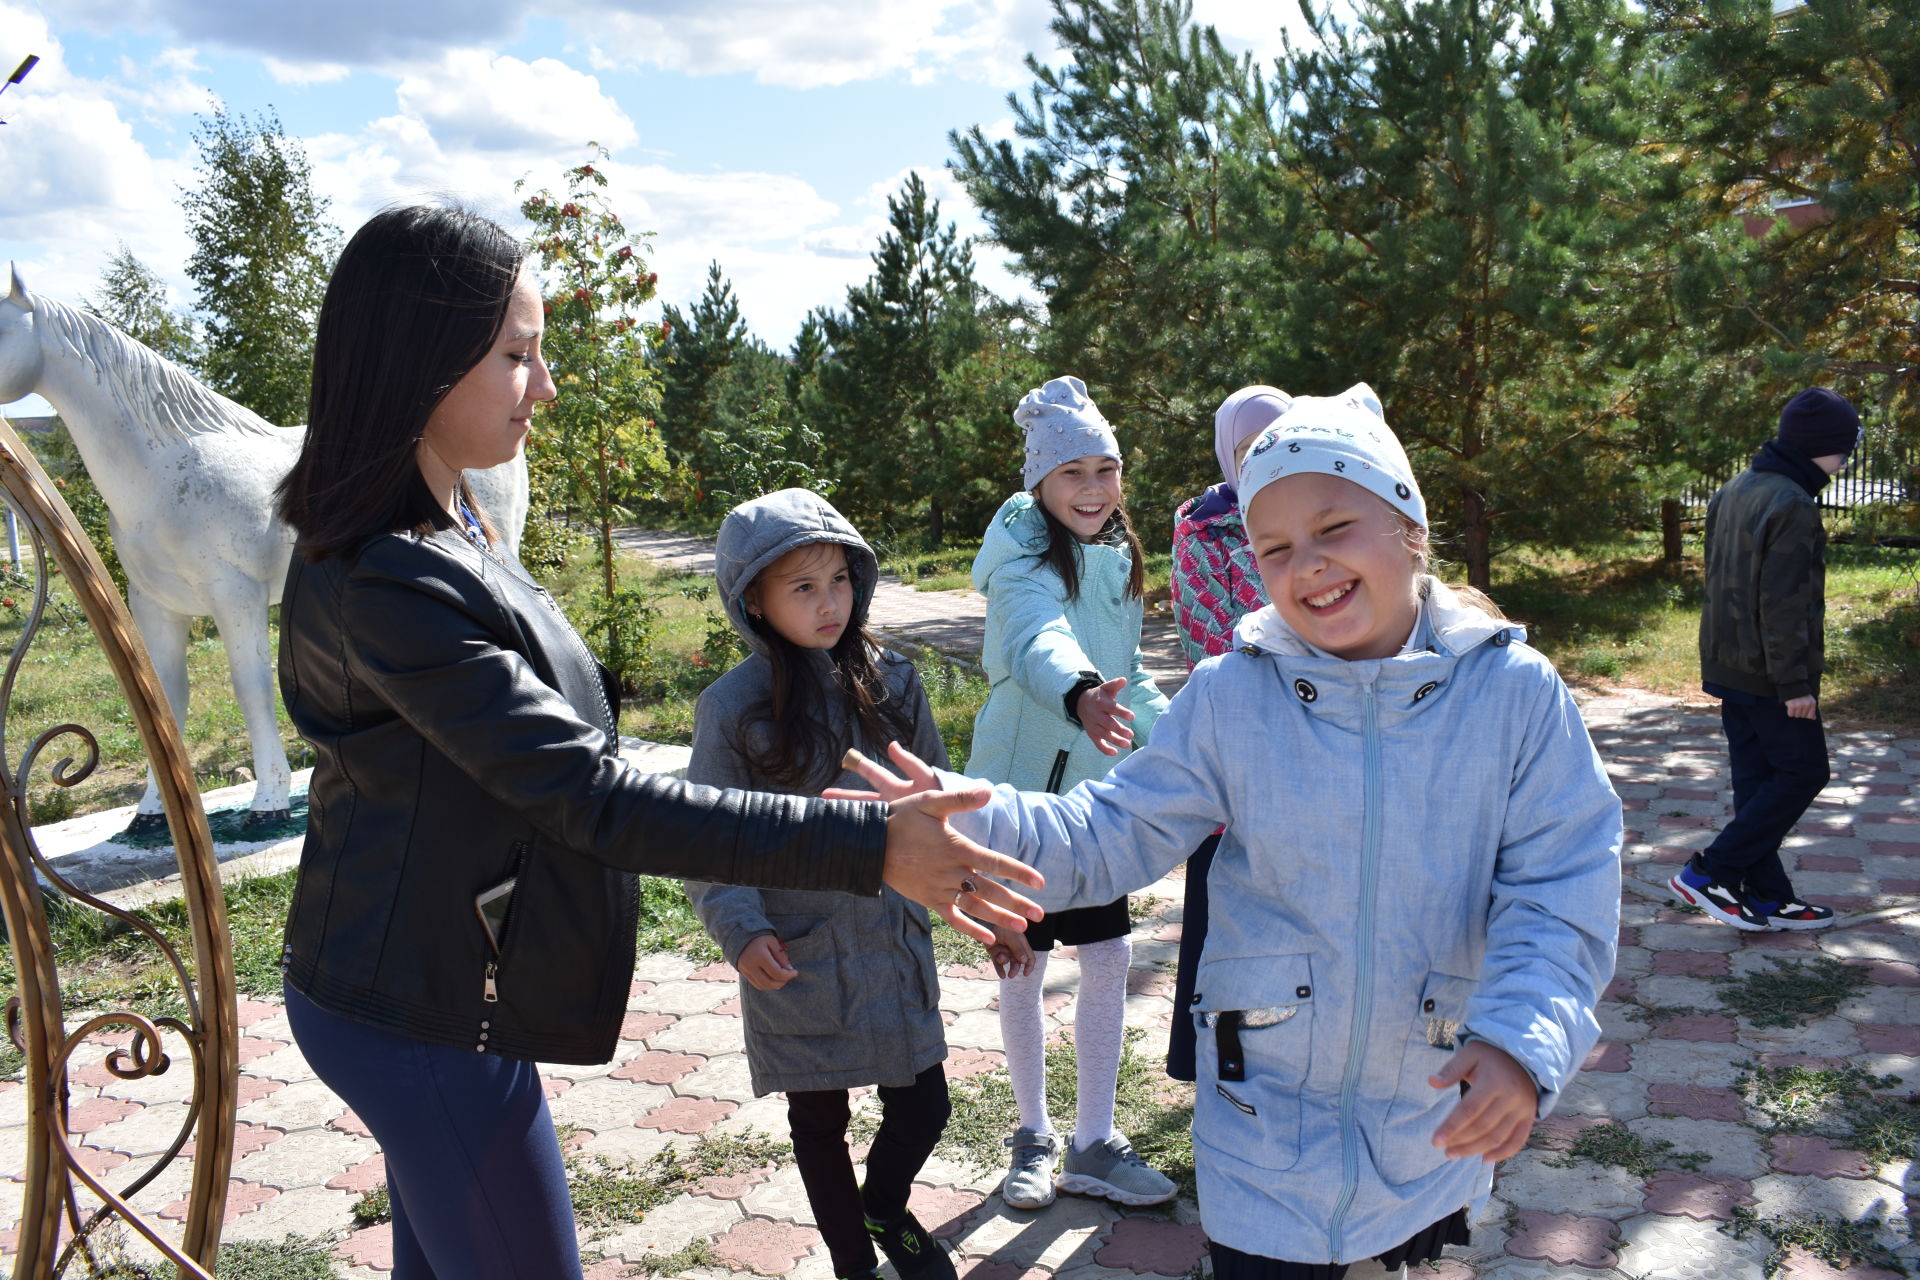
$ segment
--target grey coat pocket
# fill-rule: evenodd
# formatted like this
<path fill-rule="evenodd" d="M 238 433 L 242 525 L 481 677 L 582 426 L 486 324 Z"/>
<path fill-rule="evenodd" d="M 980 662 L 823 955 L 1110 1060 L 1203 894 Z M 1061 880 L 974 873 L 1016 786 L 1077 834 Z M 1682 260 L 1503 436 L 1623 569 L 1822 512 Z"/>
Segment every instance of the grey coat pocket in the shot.
<path fill-rule="evenodd" d="M 789 964 L 797 971 L 794 977 L 777 990 L 761 991 L 742 985 L 743 1014 L 749 1031 L 765 1035 L 820 1036 L 836 1034 L 844 1027 L 846 1013 L 840 961 L 832 921 L 815 917 L 769 916 L 769 921 L 785 948 Z"/>

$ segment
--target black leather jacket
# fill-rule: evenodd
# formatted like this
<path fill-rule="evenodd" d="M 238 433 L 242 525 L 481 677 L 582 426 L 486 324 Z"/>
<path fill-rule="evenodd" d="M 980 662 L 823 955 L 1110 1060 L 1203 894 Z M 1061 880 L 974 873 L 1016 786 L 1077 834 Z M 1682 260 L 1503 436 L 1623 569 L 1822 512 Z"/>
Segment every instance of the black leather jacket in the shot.
<path fill-rule="evenodd" d="M 618 758 L 613 706 L 604 673 L 544 590 L 519 567 L 484 554 L 453 529 L 426 537 L 398 533 L 373 538 L 357 554 L 291 566 L 282 604 L 279 674 L 287 713 L 318 754 L 310 786 L 309 826 L 282 956 L 286 980 L 320 1007 L 428 1042 L 551 1062 L 598 1063 L 612 1056 L 630 988 L 639 872 L 764 887 L 879 893 L 885 838 L 884 807 L 708 788 L 638 771 Z M 496 956 L 475 906 L 476 895 L 516 876 Z"/>

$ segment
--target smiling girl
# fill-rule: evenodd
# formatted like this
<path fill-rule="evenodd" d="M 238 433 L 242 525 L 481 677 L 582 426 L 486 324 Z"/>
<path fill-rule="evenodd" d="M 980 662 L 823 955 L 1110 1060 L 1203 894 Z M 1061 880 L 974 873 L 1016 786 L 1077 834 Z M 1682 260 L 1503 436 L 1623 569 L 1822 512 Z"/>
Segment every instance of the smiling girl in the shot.
<path fill-rule="evenodd" d="M 1301 397 L 1255 440 L 1238 476 L 1249 536 L 1271 603 L 1238 624 L 1235 650 L 1202 663 L 1157 726 L 1152 744 L 1065 797 L 1000 789 L 961 829 L 1046 873 L 1045 906 L 1070 908 L 1156 881 L 1213 828 L 1226 825 L 1210 875 L 1212 918 L 1188 1006 L 1199 1036 L 1193 1139 L 1200 1207 L 1216 1280 L 1340 1280 L 1349 1264 L 1374 1257 L 1394 1273 L 1462 1242 L 1491 1192 L 1492 1163 L 1518 1152 L 1598 1039 L 1594 1008 L 1613 967 L 1619 899 L 1620 808 L 1567 689 L 1516 626 L 1425 572 L 1428 520 L 1418 485 L 1373 393 L 1362 384 L 1337 397 Z M 884 794 L 903 794 L 935 780 L 899 755 L 908 782 L 862 768 Z"/>
<path fill-rule="evenodd" d="M 1166 703 L 1141 663 L 1143 553 L 1124 510 L 1118 440 L 1078 379 L 1064 376 L 1025 396 L 1013 416 L 1025 431 L 1025 490 L 1010 497 L 994 516 L 972 570 L 973 584 L 988 600 L 983 659 L 992 688 L 976 722 L 969 773 L 1028 789 L 1060 792 L 1105 774 L 1117 757 L 1143 742 Z M 1038 959 L 1030 972 L 1002 978 L 999 1007 L 1004 1047 L 1020 1115 L 1002 1198 L 1015 1208 L 1039 1208 L 1053 1201 L 1057 1187 L 1133 1205 L 1162 1203 L 1174 1195 L 1173 1183 L 1143 1163 L 1114 1127 L 1115 1092 L 1122 1040 L 1131 924 L 1124 895 L 1108 902 L 1051 914 L 1026 933 Z M 1043 987 L 1047 956 L 1055 943 L 1076 947 L 1080 973 L 1074 1037 L 1078 1074 L 1075 1129 L 1066 1143 L 1054 1132 L 1045 1097 Z"/>

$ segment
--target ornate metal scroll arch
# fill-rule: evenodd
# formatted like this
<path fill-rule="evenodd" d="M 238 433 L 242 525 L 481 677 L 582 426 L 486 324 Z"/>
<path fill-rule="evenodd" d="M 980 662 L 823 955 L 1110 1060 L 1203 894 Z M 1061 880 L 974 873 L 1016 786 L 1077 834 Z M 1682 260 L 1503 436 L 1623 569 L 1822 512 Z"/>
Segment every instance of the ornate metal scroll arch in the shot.
<path fill-rule="evenodd" d="M 20 986 L 5 1008 L 6 1032 L 26 1058 L 28 1138 L 14 1280 L 59 1276 L 77 1255 L 90 1255 L 97 1229 L 116 1221 L 140 1235 L 188 1278 L 212 1280 L 230 1174 L 237 1094 L 237 1013 L 231 945 L 215 852 L 182 737 L 133 622 L 92 545 L 44 471 L 7 422 L 0 416 L 0 490 L 30 536 L 34 597 L 0 680 L 0 899 Z M 193 947 L 192 970 L 159 932 L 139 916 L 75 889 L 50 868 L 37 847 L 28 819 L 28 787 L 34 768 L 49 751 L 67 750 L 46 774 L 54 786 L 76 786 L 98 765 L 98 744 L 86 727 L 66 723 L 46 730 L 27 745 L 15 766 L 5 736 L 16 675 L 48 609 L 51 571 L 63 574 L 123 690 L 161 791 L 180 871 Z M 67 1067 L 93 1034 L 107 1028 L 131 1030 L 131 1045 L 109 1051 L 101 1065 L 122 1080 L 157 1075 L 174 1066 L 163 1049 L 162 1030 L 171 1030 L 188 1046 L 192 1076 L 188 1115 L 168 1149 L 134 1180 L 117 1189 L 84 1166 L 67 1126 Z M 77 1028 L 68 1029 L 40 877 L 80 904 L 113 916 L 157 946 L 180 985 L 187 1016 L 151 1018 L 128 1010 L 93 1015 Z M 182 1242 L 177 1247 L 133 1208 L 129 1201 L 179 1155 L 189 1138 L 197 1143 Z M 100 1207 L 83 1209 L 77 1183 L 91 1191 Z"/>

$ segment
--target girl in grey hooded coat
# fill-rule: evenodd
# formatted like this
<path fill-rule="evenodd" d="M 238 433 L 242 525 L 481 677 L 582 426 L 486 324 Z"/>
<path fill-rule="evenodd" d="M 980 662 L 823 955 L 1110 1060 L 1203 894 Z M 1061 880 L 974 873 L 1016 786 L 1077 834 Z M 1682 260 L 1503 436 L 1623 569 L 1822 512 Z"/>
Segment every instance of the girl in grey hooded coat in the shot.
<path fill-rule="evenodd" d="M 688 894 L 705 927 L 743 978 L 740 999 L 754 1093 L 787 1092 L 795 1158 L 838 1277 L 870 1277 L 878 1243 L 903 1277 L 954 1277 L 945 1252 L 906 1210 L 911 1183 L 943 1131 L 949 1114 L 938 981 L 927 910 L 886 888 L 875 898 L 828 892 L 745 889 L 688 882 Z M 850 746 L 877 753 L 891 739 L 944 762 L 946 754 L 917 671 L 907 659 L 879 649 L 864 627 L 878 573 L 874 554 L 853 527 L 825 500 L 804 489 L 787 489 L 741 504 L 726 516 L 716 546 L 716 577 L 727 614 L 751 652 L 698 698 L 689 782 L 810 795 L 828 786 L 860 782 L 837 763 Z M 844 1136 L 850 1116 L 848 1089 L 878 1085 L 884 1116 L 869 1153 L 864 1188 L 857 1184 Z"/>

